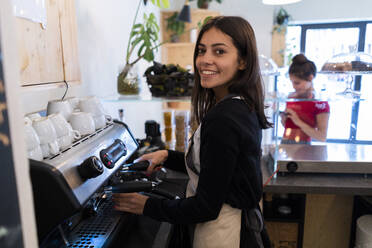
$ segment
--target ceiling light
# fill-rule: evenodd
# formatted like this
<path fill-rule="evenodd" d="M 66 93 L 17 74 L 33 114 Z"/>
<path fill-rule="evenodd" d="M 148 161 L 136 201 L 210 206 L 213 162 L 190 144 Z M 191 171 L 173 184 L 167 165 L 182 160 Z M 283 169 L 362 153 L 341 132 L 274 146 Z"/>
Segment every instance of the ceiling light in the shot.
<path fill-rule="evenodd" d="M 300 0 L 262 0 L 263 4 L 270 5 L 282 5 L 296 3 L 302 1 Z"/>

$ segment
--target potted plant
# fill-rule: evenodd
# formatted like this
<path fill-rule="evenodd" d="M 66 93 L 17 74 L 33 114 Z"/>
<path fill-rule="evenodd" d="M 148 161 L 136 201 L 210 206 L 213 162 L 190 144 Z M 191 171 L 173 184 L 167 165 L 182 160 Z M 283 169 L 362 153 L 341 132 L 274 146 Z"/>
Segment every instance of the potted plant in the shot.
<path fill-rule="evenodd" d="M 287 27 L 288 23 L 291 18 L 291 17 L 285 9 L 281 7 L 277 13 L 274 19 L 274 26 L 273 30 L 275 33 L 275 31 L 279 33 Z"/>
<path fill-rule="evenodd" d="M 149 67 L 144 74 L 146 76 L 148 85 L 153 96 L 158 97 L 176 97 L 191 96 L 193 85 L 194 79 L 194 75 L 185 69 L 178 65 L 170 64 L 165 65 L 154 61 L 152 66 Z"/>
<path fill-rule="evenodd" d="M 208 9 L 209 5 L 210 2 L 215 1 L 221 4 L 222 2 L 222 0 L 197 0 L 197 4 L 198 8 L 207 9 Z M 189 0 L 192 1 L 194 0 Z"/>
<path fill-rule="evenodd" d="M 167 30 L 171 32 L 171 42 L 178 42 L 179 40 L 180 35 L 181 35 L 184 33 L 185 29 L 185 23 L 177 20 L 178 12 L 175 12 L 175 13 L 166 19 L 167 24 L 166 26 Z"/>
<path fill-rule="evenodd" d="M 159 26 L 155 16 L 152 12 L 148 15 L 144 14 L 143 21 L 139 23 L 136 23 L 137 18 L 139 10 L 142 4 L 142 0 L 140 0 L 138 5 L 133 23 L 130 34 L 125 58 L 125 65 L 119 74 L 117 80 L 117 89 L 119 94 L 129 95 L 132 94 L 138 94 L 139 89 L 138 86 L 138 78 L 135 72 L 135 76 L 128 77 L 132 68 L 136 63 L 142 59 L 151 62 L 154 58 L 154 52 L 159 46 L 163 44 L 158 42 L 160 37 L 158 36 L 159 30 Z M 159 7 L 163 7 L 165 8 L 169 7 L 169 0 L 151 0 L 152 3 Z M 132 58 L 136 50 L 137 52 L 137 58 Z M 148 2 L 145 0 L 144 5 Z"/>

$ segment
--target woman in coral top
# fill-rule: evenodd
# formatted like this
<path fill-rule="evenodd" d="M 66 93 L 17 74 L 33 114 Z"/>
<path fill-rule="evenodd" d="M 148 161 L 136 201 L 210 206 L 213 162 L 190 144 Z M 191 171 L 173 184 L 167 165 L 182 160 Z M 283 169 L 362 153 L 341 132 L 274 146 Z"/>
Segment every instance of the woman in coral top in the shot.
<path fill-rule="evenodd" d="M 287 101 L 285 112 L 281 113 L 281 121 L 285 128 L 282 140 L 282 144 L 292 144 L 296 143 L 305 144 L 310 144 L 311 140 L 326 141 L 330 109 L 328 102 L 324 101 L 316 100 L 314 94 L 314 90 L 312 81 L 316 75 L 316 67 L 314 63 L 306 58 L 303 54 L 298 54 L 293 58 L 292 63 L 289 68 L 289 76 L 295 91 L 287 97 L 293 100 Z"/>

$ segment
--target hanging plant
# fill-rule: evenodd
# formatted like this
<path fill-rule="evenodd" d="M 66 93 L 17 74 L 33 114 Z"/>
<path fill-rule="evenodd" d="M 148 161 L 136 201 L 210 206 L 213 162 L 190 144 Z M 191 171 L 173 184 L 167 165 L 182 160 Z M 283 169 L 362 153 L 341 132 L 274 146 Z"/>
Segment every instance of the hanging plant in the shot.
<path fill-rule="evenodd" d="M 222 0 L 197 0 L 197 7 L 203 9 L 208 9 L 209 5 L 210 2 L 215 1 L 221 4 L 222 2 Z M 194 0 L 189 0 L 192 1 Z"/>
<path fill-rule="evenodd" d="M 274 25 L 273 32 L 277 32 L 280 33 L 281 31 L 287 27 L 288 23 L 291 18 L 291 17 L 285 9 L 281 7 L 277 13 L 274 19 Z"/>

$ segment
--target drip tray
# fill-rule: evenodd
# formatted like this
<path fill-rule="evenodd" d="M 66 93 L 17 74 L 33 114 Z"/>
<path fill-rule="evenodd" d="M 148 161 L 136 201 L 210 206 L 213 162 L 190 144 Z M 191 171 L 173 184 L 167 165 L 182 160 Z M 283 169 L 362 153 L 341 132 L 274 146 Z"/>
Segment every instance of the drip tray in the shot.
<path fill-rule="evenodd" d="M 114 210 L 112 201 L 105 201 L 101 206 L 96 216 L 89 217 L 77 225 L 71 233 L 67 239 L 69 241 L 69 245 L 66 247 L 93 248 L 100 248 L 105 246 L 107 241 L 111 235 L 114 231 L 120 220 L 122 216 L 121 213 Z"/>

